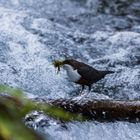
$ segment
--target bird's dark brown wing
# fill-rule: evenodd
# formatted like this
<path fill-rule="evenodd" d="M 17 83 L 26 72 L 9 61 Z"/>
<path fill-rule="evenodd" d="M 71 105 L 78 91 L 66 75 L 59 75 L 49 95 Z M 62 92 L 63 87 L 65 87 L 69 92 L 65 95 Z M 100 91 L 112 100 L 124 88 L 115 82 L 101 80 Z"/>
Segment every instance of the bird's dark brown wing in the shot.
<path fill-rule="evenodd" d="M 89 65 L 86 64 L 73 59 L 68 59 L 64 61 L 63 64 L 67 64 L 71 65 L 74 69 L 77 69 L 78 73 L 82 76 L 80 80 L 83 82 L 79 82 L 82 83 L 84 82 L 82 81 L 87 82 L 89 84 L 95 83 L 96 82 L 103 78 L 104 78 L 105 75 L 110 73 L 114 73 L 111 71 L 101 71 L 97 70 Z"/>
<path fill-rule="evenodd" d="M 91 69 L 90 65 L 89 67 L 85 66 L 87 67 L 82 66 L 84 67 L 79 67 L 78 71 L 77 69 L 78 72 L 82 77 L 84 79 L 90 82 L 90 83 L 97 82 L 99 80 L 100 76 L 99 72 L 97 72 L 99 71 L 93 68 Z"/>
<path fill-rule="evenodd" d="M 99 79 L 100 76 L 99 71 L 95 69 L 89 65 L 85 64 L 86 63 L 79 62 L 75 60 L 67 60 L 70 65 L 74 67 L 75 70 L 76 68 L 78 72 L 82 77 L 82 78 L 90 82 L 90 83 L 97 82 L 100 78 Z"/>

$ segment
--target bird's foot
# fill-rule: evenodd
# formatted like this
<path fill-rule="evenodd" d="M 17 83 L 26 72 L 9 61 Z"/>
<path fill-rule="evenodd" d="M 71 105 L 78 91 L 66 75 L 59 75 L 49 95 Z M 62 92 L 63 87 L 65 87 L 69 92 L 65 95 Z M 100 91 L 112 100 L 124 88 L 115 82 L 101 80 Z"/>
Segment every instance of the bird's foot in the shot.
<path fill-rule="evenodd" d="M 79 96 L 79 95 L 83 94 L 83 90 L 79 89 L 75 91 L 74 91 L 73 95 L 75 96 Z"/>
<path fill-rule="evenodd" d="M 82 103 L 84 101 L 88 94 L 86 91 L 85 93 L 79 94 L 79 95 L 74 97 L 73 100 L 75 100 L 76 103 Z"/>

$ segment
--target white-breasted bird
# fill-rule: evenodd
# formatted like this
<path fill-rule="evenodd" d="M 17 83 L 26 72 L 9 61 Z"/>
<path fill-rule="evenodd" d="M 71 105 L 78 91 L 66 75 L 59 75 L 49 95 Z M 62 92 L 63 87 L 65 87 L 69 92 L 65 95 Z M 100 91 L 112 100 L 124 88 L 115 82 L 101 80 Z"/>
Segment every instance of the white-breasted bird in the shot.
<path fill-rule="evenodd" d="M 92 84 L 95 83 L 103 78 L 108 74 L 115 73 L 112 71 L 104 71 L 98 70 L 94 68 L 93 67 L 86 64 L 73 59 L 67 59 L 63 61 L 56 61 L 54 64 L 54 66 L 58 68 L 59 71 L 62 66 L 64 70 L 65 69 L 70 80 L 71 81 L 82 86 L 82 90 L 84 90 L 85 86 L 88 86 L 90 92 Z"/>

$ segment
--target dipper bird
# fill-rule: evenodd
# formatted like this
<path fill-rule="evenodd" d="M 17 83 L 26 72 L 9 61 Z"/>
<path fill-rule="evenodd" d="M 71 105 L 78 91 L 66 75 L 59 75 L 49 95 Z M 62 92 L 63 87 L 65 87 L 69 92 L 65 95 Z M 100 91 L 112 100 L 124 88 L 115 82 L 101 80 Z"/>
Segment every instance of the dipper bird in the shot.
<path fill-rule="evenodd" d="M 57 69 L 60 70 L 60 67 L 64 67 L 62 68 L 65 69 L 70 80 L 71 81 L 75 83 L 80 84 L 82 87 L 82 91 L 84 90 L 85 86 L 88 86 L 90 92 L 92 84 L 95 83 L 103 78 L 108 74 L 115 73 L 112 71 L 105 71 L 97 70 L 94 68 L 86 64 L 73 59 L 68 59 L 63 61 L 62 62 L 58 61 L 54 64 L 54 66 L 59 68 Z"/>

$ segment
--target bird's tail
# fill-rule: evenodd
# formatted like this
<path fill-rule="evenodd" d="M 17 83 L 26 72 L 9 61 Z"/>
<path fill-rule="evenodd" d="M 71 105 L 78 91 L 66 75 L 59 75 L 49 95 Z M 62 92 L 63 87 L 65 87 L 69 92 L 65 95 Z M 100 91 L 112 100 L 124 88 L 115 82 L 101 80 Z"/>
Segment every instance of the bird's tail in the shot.
<path fill-rule="evenodd" d="M 104 75 L 105 77 L 105 75 L 114 73 L 114 71 L 101 71 L 103 77 Z"/>

